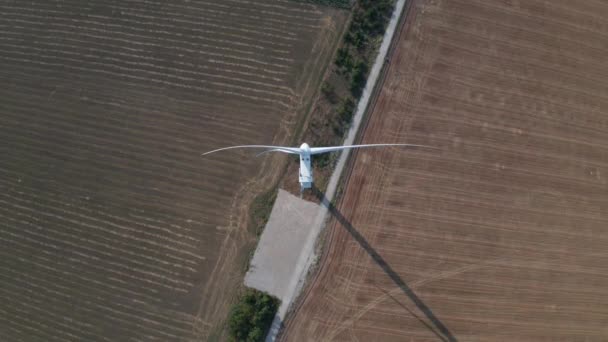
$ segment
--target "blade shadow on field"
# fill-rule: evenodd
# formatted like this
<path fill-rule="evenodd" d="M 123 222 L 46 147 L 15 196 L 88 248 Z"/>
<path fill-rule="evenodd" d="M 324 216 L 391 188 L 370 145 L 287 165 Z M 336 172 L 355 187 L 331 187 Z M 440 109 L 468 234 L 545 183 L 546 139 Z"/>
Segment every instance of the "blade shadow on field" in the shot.
<path fill-rule="evenodd" d="M 313 185 L 312 190 L 313 194 L 317 197 L 323 206 L 325 206 L 332 215 L 350 234 L 358 243 L 372 258 L 402 291 L 417 307 L 432 324 L 425 323 L 422 318 L 414 314 L 410 309 L 405 309 L 411 313 L 428 328 L 443 341 L 454 342 L 458 342 L 455 337 L 445 325 L 402 279 L 382 257 L 331 202 L 326 198 L 325 194 Z"/>

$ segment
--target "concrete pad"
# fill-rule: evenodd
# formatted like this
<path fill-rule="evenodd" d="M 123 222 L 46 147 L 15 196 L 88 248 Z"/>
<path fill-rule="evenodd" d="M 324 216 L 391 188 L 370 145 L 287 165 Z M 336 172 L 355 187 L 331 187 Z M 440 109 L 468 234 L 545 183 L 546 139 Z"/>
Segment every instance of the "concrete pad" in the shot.
<path fill-rule="evenodd" d="M 263 232 L 245 278 L 245 285 L 271 294 L 283 300 L 292 279 L 294 270 L 299 268 L 297 264 L 319 210 L 319 205 L 299 198 L 279 188 L 278 194 L 269 219 Z"/>

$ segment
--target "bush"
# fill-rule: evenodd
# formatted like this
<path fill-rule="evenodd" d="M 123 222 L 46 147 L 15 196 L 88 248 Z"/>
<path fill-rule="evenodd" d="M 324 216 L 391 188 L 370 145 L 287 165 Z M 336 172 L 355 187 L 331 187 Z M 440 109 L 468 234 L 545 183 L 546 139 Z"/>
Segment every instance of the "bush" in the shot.
<path fill-rule="evenodd" d="M 369 32 L 365 14 L 362 10 L 358 9 L 355 13 L 349 29 L 349 33 L 352 38 L 352 43 L 360 52 L 364 49 L 366 44 L 368 40 Z"/>
<path fill-rule="evenodd" d="M 356 65 L 354 69 L 354 73 L 351 81 L 350 90 L 354 97 L 359 97 L 365 85 L 367 78 L 368 69 L 369 69 L 367 62 L 363 61 L 359 61 Z"/>
<path fill-rule="evenodd" d="M 343 47 L 342 47 L 337 50 L 335 65 L 339 67 L 343 67 L 346 61 L 350 56 L 349 57 L 349 52 L 347 48 Z"/>
<path fill-rule="evenodd" d="M 322 94 L 332 103 L 332 104 L 337 102 L 338 98 L 338 97 L 335 91 L 335 87 L 331 84 L 326 81 L 322 84 L 321 89 Z"/>
<path fill-rule="evenodd" d="M 367 1 L 362 1 L 362 4 L 365 11 L 365 20 L 368 32 L 374 36 L 382 34 L 384 32 L 386 25 L 390 19 L 391 15 L 394 8 L 394 2 L 391 0 L 374 0 L 373 2 Z"/>
<path fill-rule="evenodd" d="M 343 123 L 349 123 L 352 119 L 354 113 L 355 107 L 355 102 L 352 98 L 348 98 L 344 100 L 343 101 L 338 109 L 338 113 L 339 117 Z"/>
<path fill-rule="evenodd" d="M 312 159 L 315 166 L 316 166 L 320 168 L 324 168 L 329 165 L 330 159 L 330 153 L 323 153 L 316 156 Z"/>
<path fill-rule="evenodd" d="M 350 73 L 354 65 L 353 58 L 348 48 L 347 47 L 343 47 L 339 49 L 338 49 L 336 57 L 335 64 L 338 67 L 340 72 L 343 72 L 347 74 Z"/>
<path fill-rule="evenodd" d="M 360 0 L 358 6 L 355 8 L 352 20 L 345 38 L 345 42 L 355 47 L 360 51 L 364 50 L 369 39 L 383 34 L 386 26 L 391 16 L 394 6 L 394 0 Z"/>
<path fill-rule="evenodd" d="M 244 342 L 254 342 L 263 341 L 267 332 L 271 325 L 275 314 L 278 308 L 280 301 L 276 298 L 266 293 L 252 289 L 248 289 L 238 302 L 233 307 L 230 313 L 228 324 L 230 335 L 233 341 Z"/>

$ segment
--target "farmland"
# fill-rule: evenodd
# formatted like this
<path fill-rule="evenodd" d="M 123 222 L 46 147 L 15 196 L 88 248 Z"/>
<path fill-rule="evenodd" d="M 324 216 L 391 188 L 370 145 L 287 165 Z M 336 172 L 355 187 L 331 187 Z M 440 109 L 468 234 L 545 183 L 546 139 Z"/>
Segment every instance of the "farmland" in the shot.
<path fill-rule="evenodd" d="M 341 202 L 330 210 L 334 217 L 319 268 L 294 313 L 288 318 L 281 339 L 287 341 L 600 341 L 608 339 L 608 233 L 608 59 L 608 4 L 598 1 L 505 1 L 421 0 L 412 2 L 375 105 L 361 139 L 363 143 L 409 143 L 429 145 L 437 149 L 359 151 L 354 155 Z"/>
<path fill-rule="evenodd" d="M 202 159 L 199 153 L 226 145 L 260 143 L 289 144 L 302 121 L 348 15 L 346 11 L 293 1 L 268 0 L 126 1 L 91 1 L 61 0 L 24 2 L 0 1 L 0 213 L 0 340 L 5 341 L 145 341 L 201 341 L 220 337 L 227 311 L 241 285 L 248 256 L 255 243 L 255 234 L 247 231 L 248 207 L 255 195 L 268 188 L 277 178 L 284 159 L 255 159 L 244 153 L 230 153 Z"/>

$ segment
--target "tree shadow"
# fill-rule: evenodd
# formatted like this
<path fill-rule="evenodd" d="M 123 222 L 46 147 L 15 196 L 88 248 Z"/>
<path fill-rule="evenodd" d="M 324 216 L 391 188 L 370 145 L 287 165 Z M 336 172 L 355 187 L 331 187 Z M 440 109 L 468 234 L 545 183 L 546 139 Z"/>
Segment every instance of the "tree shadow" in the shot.
<path fill-rule="evenodd" d="M 443 323 L 432 311 L 400 277 L 384 259 L 376 251 L 369 243 L 342 214 L 326 197 L 326 195 L 313 185 L 311 189 L 313 193 L 332 215 L 350 234 L 402 291 L 416 306 L 424 315 L 431 322 L 432 326 L 422 320 L 422 318 L 414 314 L 414 317 L 421 321 L 428 328 L 443 341 L 453 342 L 457 342 L 457 340 L 447 327 Z M 408 312 L 413 313 L 412 311 L 406 308 Z"/>

